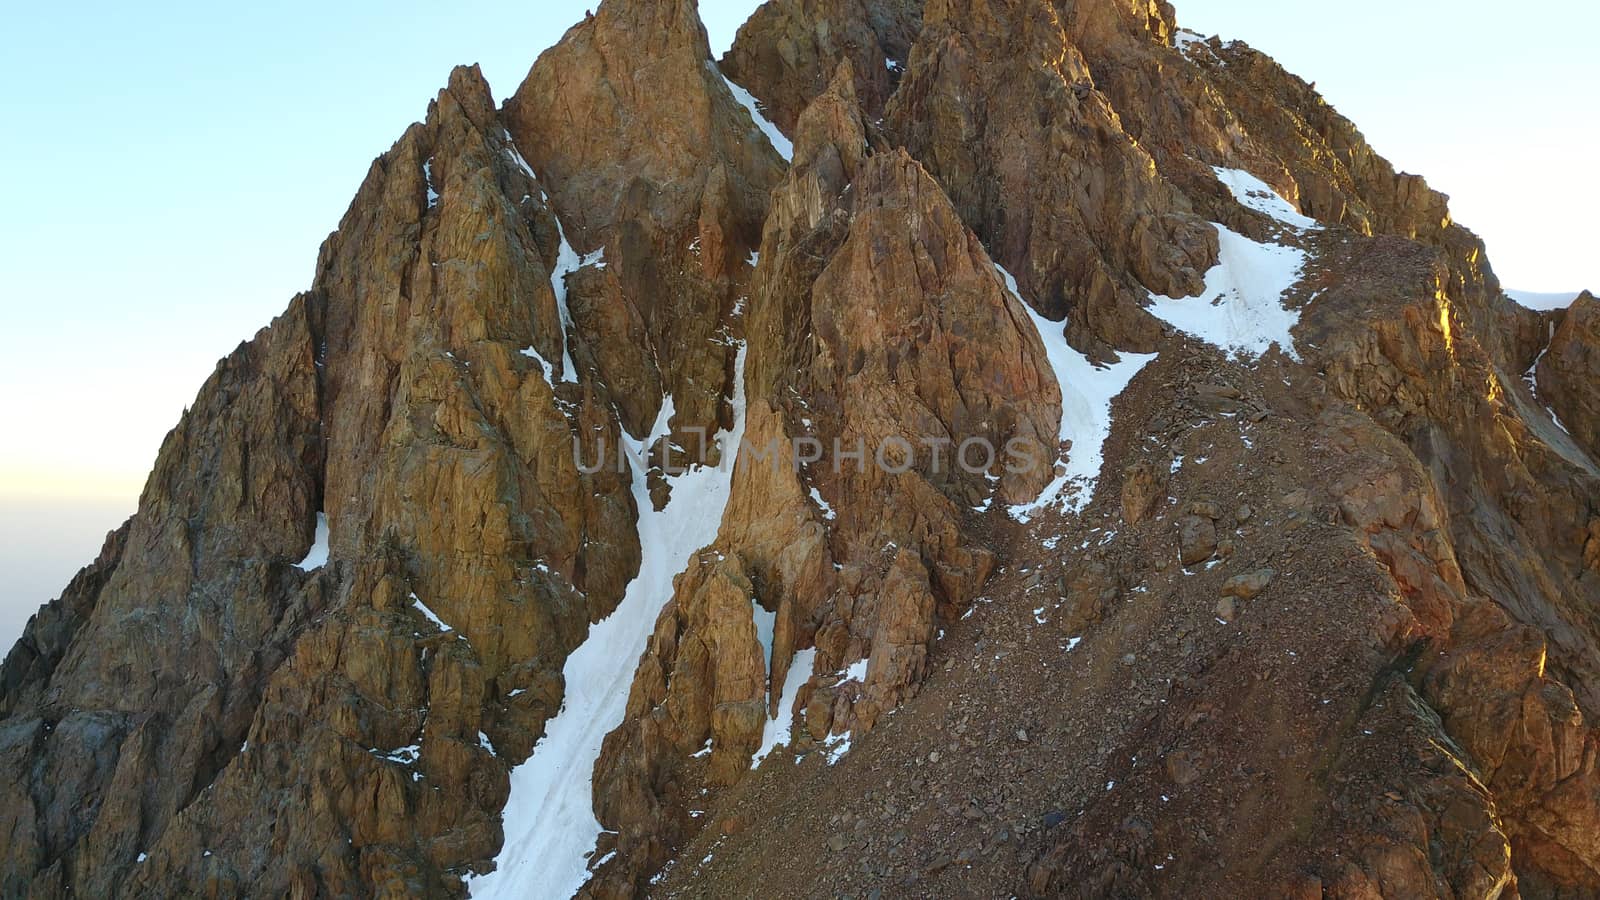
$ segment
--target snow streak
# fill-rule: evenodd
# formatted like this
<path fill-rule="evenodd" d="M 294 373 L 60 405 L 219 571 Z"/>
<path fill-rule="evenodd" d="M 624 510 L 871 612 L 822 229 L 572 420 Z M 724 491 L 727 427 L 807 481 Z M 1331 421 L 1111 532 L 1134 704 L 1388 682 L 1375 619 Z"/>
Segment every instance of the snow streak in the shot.
<path fill-rule="evenodd" d="M 1059 505 L 1073 512 L 1081 512 L 1092 498 L 1103 460 L 1103 447 L 1111 431 L 1112 402 L 1156 355 L 1124 353 L 1120 362 L 1103 368 L 1095 365 L 1066 341 L 1063 322 L 1054 322 L 1038 314 L 1021 298 L 1015 278 L 997 263 L 997 270 L 1036 328 L 1059 386 L 1062 404 L 1059 441 L 1069 447 L 1068 454 L 1055 465 L 1056 476 L 1034 502 L 1011 506 L 1008 511 L 1015 520 L 1025 523 L 1044 509 Z"/>
<path fill-rule="evenodd" d="M 698 467 L 668 479 L 672 498 L 663 510 L 654 510 L 643 469 L 634 466 L 632 488 L 639 515 L 640 568 L 615 612 L 591 628 L 585 642 L 567 658 L 564 668 L 566 691 L 561 711 L 547 723 L 546 734 L 527 761 L 512 771 L 510 797 L 504 815 L 505 842 L 493 873 L 470 880 L 470 895 L 480 898 L 569 898 L 591 877 L 586 863 L 602 830 L 593 812 L 592 774 L 604 737 L 622 722 L 635 668 L 662 607 L 671 598 L 673 576 L 684 570 L 694 553 L 714 540 L 728 499 L 735 456 L 743 438 L 745 418 L 744 366 L 746 350 L 741 344 L 736 356 L 732 428 L 716 435 L 723 461 L 716 468 Z M 627 440 L 636 459 L 669 432 L 674 406 L 669 395 L 650 434 L 642 441 Z"/>

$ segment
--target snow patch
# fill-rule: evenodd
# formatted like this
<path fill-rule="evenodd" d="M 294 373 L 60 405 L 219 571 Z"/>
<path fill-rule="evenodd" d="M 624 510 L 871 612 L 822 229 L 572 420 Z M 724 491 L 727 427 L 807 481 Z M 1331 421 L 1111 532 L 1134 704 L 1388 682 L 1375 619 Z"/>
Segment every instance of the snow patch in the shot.
<path fill-rule="evenodd" d="M 1176 29 L 1173 38 L 1173 46 L 1181 52 L 1187 55 L 1192 45 L 1203 44 L 1209 39 L 1199 33 L 1186 29 Z"/>
<path fill-rule="evenodd" d="M 509 130 L 503 128 L 502 132 L 506 145 L 505 151 L 516 165 L 535 182 L 539 180 L 533 169 L 515 146 Z"/>
<path fill-rule="evenodd" d="M 534 360 L 539 363 L 543 371 L 545 381 L 553 386 L 554 382 L 554 370 L 553 365 L 542 356 L 532 345 L 520 351 L 521 354 Z"/>
<path fill-rule="evenodd" d="M 374 748 L 370 749 L 370 753 L 391 762 L 406 766 L 414 765 L 420 758 L 420 744 L 414 744 L 387 751 Z"/>
<path fill-rule="evenodd" d="M 816 649 L 806 649 L 796 653 L 791 662 L 780 694 L 777 716 L 769 719 L 764 726 L 762 743 L 752 759 L 751 768 L 755 768 L 776 748 L 790 744 L 792 726 L 795 714 L 794 708 L 801 687 L 810 680 L 814 672 Z"/>
<path fill-rule="evenodd" d="M 1555 323 L 1551 322 L 1548 327 L 1548 336 L 1544 347 L 1536 357 L 1529 369 L 1524 374 L 1523 379 L 1530 391 L 1543 407 L 1553 424 L 1569 437 L 1571 433 L 1551 406 L 1545 402 L 1540 392 L 1538 381 L 1538 369 L 1547 354 L 1554 339 L 1556 327 Z"/>
<path fill-rule="evenodd" d="M 814 503 L 816 503 L 826 520 L 834 520 L 836 515 L 830 506 L 822 496 L 816 487 L 810 487 L 810 496 Z"/>
<path fill-rule="evenodd" d="M 836 735 L 831 735 L 824 741 L 824 751 L 827 755 L 826 759 L 828 766 L 833 766 L 849 752 L 852 746 L 852 738 L 853 732 L 846 732 Z"/>
<path fill-rule="evenodd" d="M 552 216 L 556 221 L 559 239 L 558 259 L 550 277 L 550 283 L 556 299 L 561 332 L 562 360 L 561 380 L 566 383 L 578 383 L 577 370 L 570 352 L 568 333 L 573 326 L 568 304 L 567 277 L 585 267 L 604 269 L 606 265 L 604 246 L 589 254 L 580 256 L 569 242 L 560 219 L 552 208 Z M 515 146 L 508 130 L 502 129 L 506 155 L 531 179 L 538 181 L 536 173 Z M 523 355 L 535 359 L 542 367 L 547 383 L 554 385 L 554 367 L 531 346 L 521 351 Z M 541 199 L 548 204 L 550 198 L 541 190 Z"/>
<path fill-rule="evenodd" d="M 419 599 L 415 593 L 411 593 L 410 598 L 414 607 L 426 618 L 437 627 L 440 631 L 448 633 L 454 630 L 445 623 L 425 604 Z"/>
<path fill-rule="evenodd" d="M 752 598 L 753 616 L 758 642 L 763 649 L 763 659 L 770 661 L 772 657 L 776 619 L 776 613 L 767 610 Z"/>
<path fill-rule="evenodd" d="M 864 658 L 850 665 L 845 671 L 845 681 L 854 681 L 865 684 L 869 663 L 869 659 Z"/>
<path fill-rule="evenodd" d="M 1299 322 L 1300 312 L 1283 307 L 1283 296 L 1300 281 L 1307 259 L 1306 252 L 1291 246 L 1256 242 L 1219 224 L 1212 223 L 1219 233 L 1220 248 L 1219 263 L 1206 274 L 1204 291 L 1199 297 L 1174 299 L 1152 293 L 1149 311 L 1156 317 L 1193 336 L 1232 353 L 1259 357 L 1276 344 L 1293 359 L 1299 359 L 1290 330 Z"/>
<path fill-rule="evenodd" d="M 1523 379 L 1531 390 L 1538 396 L 1538 381 L 1537 370 L 1546 356 L 1554 339 L 1556 327 L 1555 323 L 1551 322 L 1548 327 L 1547 339 L 1544 346 L 1523 376 Z"/>
<path fill-rule="evenodd" d="M 303 560 L 296 564 L 297 568 L 309 572 L 320 568 L 327 563 L 329 556 L 330 531 L 325 513 L 319 512 L 317 516 L 317 520 L 313 545 Z"/>
<path fill-rule="evenodd" d="M 668 478 L 672 495 L 665 509 L 655 511 L 644 472 L 636 465 L 632 474 L 632 489 L 637 510 L 641 557 L 638 574 L 628 585 L 621 603 L 609 617 L 591 627 L 586 641 L 568 657 L 563 668 L 566 691 L 562 706 L 527 761 L 512 771 L 510 797 L 504 813 L 504 843 L 494 872 L 473 878 L 468 886 L 473 897 L 534 898 L 568 898 L 575 894 L 591 875 L 584 862 L 602 831 L 592 806 L 592 774 L 604 737 L 622 721 L 635 668 L 661 609 L 671 597 L 673 576 L 684 570 L 694 553 L 714 540 L 728 499 L 735 456 L 743 438 L 745 419 L 744 371 L 746 350 L 740 345 L 735 364 L 732 428 L 717 434 L 723 464 L 713 468 L 699 467 Z M 668 433 L 674 407 L 669 396 L 650 434 L 643 441 L 626 440 L 635 458 L 642 458 L 652 444 Z"/>
<path fill-rule="evenodd" d="M 1245 207 L 1267 215 L 1285 225 L 1298 229 L 1316 229 L 1322 227 L 1318 221 L 1302 214 L 1268 184 L 1244 170 L 1212 167 L 1218 180 L 1228 188 L 1238 202 Z"/>
<path fill-rule="evenodd" d="M 1073 512 L 1081 512 L 1091 500 L 1103 461 L 1104 444 L 1111 432 L 1112 401 L 1124 391 L 1138 373 L 1155 358 L 1155 354 L 1124 353 L 1119 363 L 1099 368 L 1066 341 L 1063 323 L 1044 318 L 1022 299 L 1015 278 L 1001 266 L 995 264 L 1007 288 L 1016 299 L 1036 328 L 1059 386 L 1062 402 L 1059 440 L 1070 447 L 1066 456 L 1055 465 L 1056 477 L 1033 502 L 1009 507 L 1011 517 L 1024 524 L 1043 509 L 1059 505 Z"/>
<path fill-rule="evenodd" d="M 604 267 L 604 251 L 603 247 L 586 256 L 579 256 L 568 240 L 559 218 L 555 216 L 560 244 L 557 262 L 551 274 L 550 282 L 556 299 L 561 335 L 562 357 L 562 381 L 566 383 L 578 383 L 577 370 L 570 352 L 568 333 L 572 326 L 572 319 L 567 302 L 568 294 L 566 280 L 568 276 L 587 266 Z"/>
<path fill-rule="evenodd" d="M 767 138 L 773 147 L 785 161 L 792 162 L 794 150 L 792 142 L 771 122 L 761 110 L 759 103 L 753 95 L 723 74 L 713 62 L 708 61 L 708 65 L 723 79 L 733 96 L 749 113 L 757 127 Z"/>
<path fill-rule="evenodd" d="M 440 197 L 439 193 L 435 190 L 433 183 L 432 166 L 433 159 L 431 157 L 423 164 L 423 173 L 425 181 L 427 194 L 427 206 L 431 208 L 435 207 L 438 203 Z"/>

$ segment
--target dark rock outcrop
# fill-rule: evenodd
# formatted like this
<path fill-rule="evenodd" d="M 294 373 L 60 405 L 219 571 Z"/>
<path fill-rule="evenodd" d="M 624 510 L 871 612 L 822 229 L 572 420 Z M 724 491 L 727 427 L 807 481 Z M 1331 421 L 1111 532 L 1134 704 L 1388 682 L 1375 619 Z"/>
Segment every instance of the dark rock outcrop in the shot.
<path fill-rule="evenodd" d="M 1586 291 L 1560 317 L 1559 325 L 1553 325 L 1548 346 L 1530 370 L 1535 377 L 1538 396 L 1559 419 L 1560 423 L 1592 458 L 1600 461 L 1600 397 L 1593 388 L 1600 375 L 1600 301 Z"/>
<path fill-rule="evenodd" d="M 732 47 L 721 63 L 724 71 L 763 102 L 773 122 L 787 134 L 794 134 L 802 111 L 830 84 L 840 62 L 848 60 L 853 67 L 854 91 L 868 120 L 881 119 L 886 103 L 898 85 L 913 43 L 921 27 L 923 0 L 778 0 L 762 4 L 741 28 Z"/>

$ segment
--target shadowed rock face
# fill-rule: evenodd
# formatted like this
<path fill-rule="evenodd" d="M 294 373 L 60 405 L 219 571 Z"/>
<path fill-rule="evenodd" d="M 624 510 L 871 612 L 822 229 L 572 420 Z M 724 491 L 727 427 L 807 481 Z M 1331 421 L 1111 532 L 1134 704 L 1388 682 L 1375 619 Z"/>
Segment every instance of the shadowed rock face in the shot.
<path fill-rule="evenodd" d="M 77 577 L 62 598 L 35 617 L 5 664 L 3 737 L 7 793 L 6 826 L 5 891 L 18 892 L 30 884 L 47 892 L 72 884 L 89 894 L 107 893 L 149 834 L 144 822 L 168 820 L 217 775 L 248 728 L 266 676 L 276 667 L 317 602 L 306 594 L 308 577 L 281 562 L 309 544 L 320 493 L 319 387 L 314 364 L 319 326 L 316 300 L 299 296 L 273 325 L 221 362 L 178 427 L 167 437 L 135 517 L 109 539 L 100 559 Z"/>
<path fill-rule="evenodd" d="M 1537 378 L 1538 394 L 1558 417 L 1561 424 L 1593 459 L 1600 459 L 1600 398 L 1592 389 L 1600 369 L 1600 304 L 1592 294 L 1584 293 L 1559 319 L 1559 325 L 1554 325 L 1547 349 L 1539 359 L 1533 371 Z"/>
<path fill-rule="evenodd" d="M 618 605 L 640 568 L 639 504 L 670 499 L 661 467 L 615 456 L 665 422 L 653 451 L 701 459 L 704 434 L 730 425 L 742 341 L 745 442 L 733 469 L 717 538 L 676 574 L 642 657 L 614 660 L 628 703 L 590 765 L 599 837 L 585 896 L 870 896 L 1590 897 L 1600 891 L 1600 417 L 1594 297 L 1542 317 L 1505 299 L 1477 241 L 1419 177 L 1398 174 L 1309 86 L 1248 46 L 1180 35 L 1172 7 L 1147 0 L 772 0 L 753 16 L 718 69 L 690 0 L 608 0 L 540 58 L 502 109 L 475 68 L 456 69 L 421 121 L 375 162 L 320 256 L 311 288 L 219 365 L 163 447 L 136 514 L 29 627 L 0 669 L 0 894 L 7 896 L 464 896 L 465 877 L 500 865 L 513 781 L 567 696 L 566 659 Z M 961 444 L 1023 442 L 1048 460 L 1098 449 L 1060 446 L 1064 394 L 1047 342 L 995 264 L 1090 357 L 1159 353 L 1116 401 L 1099 488 L 1085 508 L 1012 519 L 1057 473 L 954 465 Z M 1292 353 L 1234 356 L 1170 329 L 1146 311 L 1151 294 L 1197 294 L 1221 250 L 1214 224 L 1307 254 L 1298 282 L 1279 302 L 1298 316 Z M 1323 227 L 1290 229 L 1238 201 L 1210 168 L 1246 169 Z M 786 164 L 723 75 L 752 92 L 795 147 Z"/>
<path fill-rule="evenodd" d="M 920 31 L 923 6 L 922 0 L 781 0 L 761 5 L 739 31 L 736 41 L 722 62 L 723 71 L 762 100 L 771 120 L 788 134 L 793 134 L 802 112 L 830 84 L 838 64 L 847 59 L 853 66 L 854 91 L 868 120 L 881 118 L 885 105 L 900 82 L 911 47 Z"/>

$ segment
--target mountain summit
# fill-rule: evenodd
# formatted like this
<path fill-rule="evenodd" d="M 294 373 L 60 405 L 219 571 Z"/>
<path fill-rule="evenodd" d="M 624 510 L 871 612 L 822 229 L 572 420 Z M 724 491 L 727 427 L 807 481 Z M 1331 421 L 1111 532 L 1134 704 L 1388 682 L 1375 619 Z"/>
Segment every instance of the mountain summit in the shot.
<path fill-rule="evenodd" d="M 1308 85 L 1253 48 L 1181 30 L 1168 3 L 1134 0 L 769 0 L 715 62 L 692 0 L 603 0 L 497 105 L 477 67 L 463 67 L 368 173 L 301 296 L 220 364 L 164 444 L 135 514 L 28 628 L 0 670 L 0 897 L 933 897 L 1584 898 L 1600 891 L 1600 302 L 1536 313 L 1505 296 L 1478 241 L 1419 176 L 1398 173 Z"/>

